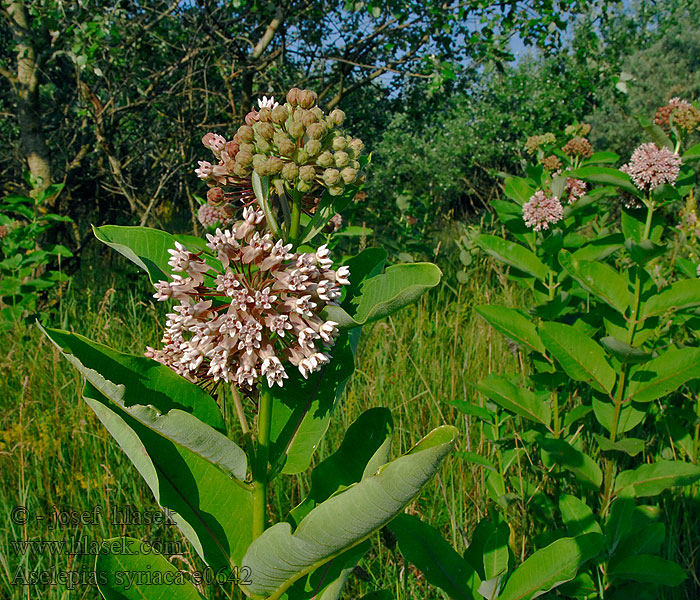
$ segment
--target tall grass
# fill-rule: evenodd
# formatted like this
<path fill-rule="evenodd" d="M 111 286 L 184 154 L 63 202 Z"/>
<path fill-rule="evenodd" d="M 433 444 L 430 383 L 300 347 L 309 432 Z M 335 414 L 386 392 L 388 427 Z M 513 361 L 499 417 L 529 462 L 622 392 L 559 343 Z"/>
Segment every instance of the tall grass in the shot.
<path fill-rule="evenodd" d="M 140 512 L 159 509 L 140 475 L 80 398 L 81 378 L 33 326 L 21 325 L 1 335 L 0 444 L 0 597 L 13 600 L 28 599 L 101 598 L 94 585 L 79 585 L 69 590 L 65 584 L 12 585 L 31 578 L 31 572 L 78 571 L 89 577 L 95 556 L 45 552 L 22 555 L 12 543 L 24 540 L 72 540 L 75 544 L 126 535 L 152 542 L 176 542 L 181 550 L 172 560 L 181 568 L 203 568 L 201 563 L 175 527 L 145 524 L 114 525 L 110 512 L 133 504 Z M 394 455 L 404 451 L 433 428 L 448 422 L 460 430 L 459 450 L 483 452 L 488 445 L 479 424 L 450 405 L 453 399 L 478 403 L 482 401 L 472 385 L 492 371 L 522 370 L 521 356 L 472 311 L 475 305 L 489 303 L 519 306 L 524 301 L 518 288 L 508 284 L 502 272 L 481 260 L 466 285 L 446 283 L 395 316 L 365 329 L 358 350 L 357 367 L 315 460 L 324 458 L 340 444 L 344 431 L 366 408 L 384 406 L 392 410 L 395 428 Z M 158 345 L 164 308 L 151 300 L 149 287 L 117 257 L 108 269 L 85 270 L 63 296 L 54 324 L 126 352 L 141 354 L 146 345 Z M 437 527 L 460 553 L 467 547 L 473 527 L 488 512 L 483 469 L 456 456 L 449 457 L 436 477 L 409 509 Z M 378 588 L 388 589 L 399 600 L 445 597 L 386 545 L 387 536 L 376 535 L 371 551 L 349 582 L 345 598 L 357 598 Z M 667 501 L 667 530 L 680 532 L 681 546 L 669 545 L 668 554 L 697 572 L 698 540 L 697 509 L 691 514 L 679 496 Z M 304 476 L 278 482 L 270 506 L 274 514 L 301 498 L 309 483 Z M 103 506 L 94 523 L 54 527 L 49 517 L 61 511 L 84 511 Z M 526 521 L 514 517 L 517 547 L 529 547 Z M 14 506 L 25 506 L 30 519 L 24 526 L 8 518 Z M 202 590 L 208 598 L 230 598 L 230 591 L 212 587 Z M 677 598 L 694 598 L 698 575 Z M 134 282 L 125 288 L 122 281 Z"/>

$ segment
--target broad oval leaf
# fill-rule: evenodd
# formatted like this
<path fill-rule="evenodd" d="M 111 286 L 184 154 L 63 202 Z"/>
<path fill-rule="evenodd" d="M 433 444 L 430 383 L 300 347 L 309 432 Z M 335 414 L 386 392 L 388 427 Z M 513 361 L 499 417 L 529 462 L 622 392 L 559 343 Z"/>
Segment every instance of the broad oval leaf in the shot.
<path fill-rule="evenodd" d="M 652 359 L 655 356 L 651 352 L 647 352 L 639 348 L 634 347 L 612 336 L 608 336 L 600 339 L 602 347 L 604 347 L 619 360 L 624 363 L 635 364 L 645 362 Z"/>
<path fill-rule="evenodd" d="M 616 373 L 607 361 L 604 350 L 596 342 L 584 335 L 573 326 L 552 322 L 546 322 L 541 325 L 539 329 L 540 336 L 545 346 L 561 365 L 569 376 L 578 381 L 584 381 L 599 391 L 610 394 L 616 380 Z"/>
<path fill-rule="evenodd" d="M 612 564 L 607 571 L 608 577 L 635 581 L 643 583 L 657 584 L 669 586 L 677 586 L 686 579 L 686 574 L 680 566 L 672 561 L 666 560 L 658 556 L 642 554 L 626 557 Z"/>
<path fill-rule="evenodd" d="M 560 262 L 571 276 L 586 290 L 624 315 L 632 300 L 632 296 L 629 291 L 626 283 L 618 273 L 609 266 L 603 263 L 583 260 L 577 260 L 567 252 L 561 252 L 559 256 Z"/>
<path fill-rule="evenodd" d="M 97 239 L 114 249 L 141 268 L 147 272 L 152 283 L 162 280 L 167 280 L 172 273 L 172 269 L 168 263 L 171 257 L 167 250 L 175 248 L 175 242 L 179 242 L 185 245 L 188 250 L 195 252 L 207 249 L 204 240 L 195 236 L 175 235 L 160 230 L 144 227 L 107 225 L 92 228 Z M 220 263 L 212 257 L 204 256 L 205 261 L 213 266 L 221 267 Z"/>
<path fill-rule="evenodd" d="M 623 172 L 613 168 L 605 167 L 589 166 L 580 168 L 569 173 L 569 176 L 593 183 L 609 184 L 613 185 L 640 198 L 641 192 L 633 183 L 629 175 Z"/>
<path fill-rule="evenodd" d="M 162 555 L 158 553 L 148 544 L 137 539 L 124 537 L 105 540 L 96 559 L 95 568 L 97 586 L 105 600 L 169 600 L 204 600 L 204 596 L 200 594 L 184 573 L 180 571 Z"/>
<path fill-rule="evenodd" d="M 499 237 L 491 235 L 481 234 L 475 238 L 475 243 L 487 253 L 501 261 L 535 277 L 540 280 L 544 281 L 549 272 L 549 268 L 531 251 L 519 244 L 513 242 L 509 242 Z"/>
<path fill-rule="evenodd" d="M 579 568 L 589 560 L 598 555 L 604 544 L 604 536 L 597 533 L 590 533 L 578 536 L 559 539 L 548 546 L 535 552 L 518 567 L 509 578 L 503 591 L 499 596 L 499 600 L 529 600 L 537 597 L 565 582 L 572 580 L 576 575 Z"/>
<path fill-rule="evenodd" d="M 481 581 L 475 570 L 449 544 L 436 529 L 413 515 L 400 514 L 387 526 L 396 536 L 401 554 L 421 571 L 430 584 L 440 588 L 451 598 L 458 600 L 472 600 L 476 598 Z"/>
<path fill-rule="evenodd" d="M 571 472 L 585 486 L 596 490 L 602 485 L 603 474 L 597 462 L 587 455 L 573 447 L 565 439 L 540 436 L 538 442 L 542 450 L 542 458 L 545 466 L 550 467 L 555 464 Z"/>
<path fill-rule="evenodd" d="M 663 315 L 667 312 L 685 309 L 700 306 L 700 279 L 685 279 L 672 284 L 653 296 L 643 304 L 640 310 L 642 320 L 650 317 Z"/>
<path fill-rule="evenodd" d="M 700 348 L 673 348 L 663 353 L 659 357 L 640 365 L 631 373 L 629 386 L 627 392 L 628 398 L 638 402 L 650 402 L 659 398 L 665 396 L 690 380 L 700 377 Z"/>
<path fill-rule="evenodd" d="M 442 274 L 439 268 L 431 263 L 411 263 L 391 266 L 386 269 L 385 273 L 365 279 L 360 286 L 360 293 L 350 300 L 344 300 L 342 306 L 327 306 L 322 314 L 325 319 L 335 321 L 340 329 L 354 328 L 381 319 L 394 313 L 416 300 L 429 289 L 435 287 L 440 281 Z M 349 278 L 353 281 L 352 270 Z"/>
<path fill-rule="evenodd" d="M 247 588 L 248 594 L 269 596 L 270 600 L 277 599 L 298 579 L 348 549 L 363 541 L 396 516 L 420 491 L 423 486 L 436 472 L 441 462 L 454 446 L 457 431 L 454 427 L 444 426 L 433 431 L 404 455 L 381 467 L 375 475 L 366 478 L 317 506 L 304 518 L 293 533 L 290 523 L 279 523 L 268 529 L 250 545 L 242 563 L 251 569 L 253 581 Z"/>
<path fill-rule="evenodd" d="M 504 408 L 534 422 L 549 426 L 551 418 L 551 412 L 549 404 L 549 397 L 547 393 L 535 393 L 515 385 L 504 376 L 492 373 L 476 385 L 479 391 Z"/>
<path fill-rule="evenodd" d="M 582 534 L 591 533 L 602 533 L 601 528 L 592 511 L 582 500 L 572 495 L 564 494 L 559 501 L 559 507 L 562 514 L 562 518 L 570 536 L 574 537 Z"/>
<path fill-rule="evenodd" d="M 681 157 L 684 163 L 700 160 L 700 144 L 696 144 L 698 145 L 693 146 L 685 151 Z"/>
<path fill-rule="evenodd" d="M 672 487 L 689 485 L 700 479 L 700 466 L 679 461 L 660 460 L 654 463 L 642 465 L 636 469 L 620 472 L 615 481 L 615 495 L 620 496 L 644 497 L 658 495 L 666 489 Z"/>
<path fill-rule="evenodd" d="M 476 311 L 485 319 L 497 330 L 519 344 L 525 346 L 542 354 L 545 354 L 545 348 L 538 334 L 535 326 L 531 321 L 516 310 L 502 306 L 492 305 L 483 305 L 476 307 Z"/>

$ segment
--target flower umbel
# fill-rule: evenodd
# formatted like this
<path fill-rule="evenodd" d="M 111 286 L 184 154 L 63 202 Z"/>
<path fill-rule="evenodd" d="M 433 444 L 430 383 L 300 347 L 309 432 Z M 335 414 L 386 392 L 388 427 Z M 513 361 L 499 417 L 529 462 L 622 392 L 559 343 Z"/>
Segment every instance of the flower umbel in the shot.
<path fill-rule="evenodd" d="M 549 229 L 550 224 L 558 223 L 563 217 L 563 208 L 561 203 L 557 197 L 547 196 L 544 191 L 540 190 L 530 197 L 529 201 L 523 205 L 523 216 L 525 223 L 528 227 L 532 227 L 534 231 L 539 231 L 542 229 Z"/>
<path fill-rule="evenodd" d="M 328 351 L 338 334 L 337 323 L 323 320 L 319 315 L 324 307 L 339 301 L 342 286 L 349 284 L 347 266 L 332 270 L 328 250 L 324 245 L 312 253 L 295 253 L 279 239 L 276 243 L 260 226 L 264 219 L 262 211 L 245 208 L 244 219 L 228 230 L 217 229 L 215 234 L 207 234 L 208 246 L 218 257 L 222 267 L 215 267 L 205 261 L 201 253 L 192 253 L 179 243 L 169 253 L 173 256 L 169 262 L 175 272 L 171 281 L 158 281 L 155 298 L 162 301 L 172 299 L 180 302 L 168 316 L 162 350 L 148 349 L 146 355 L 168 366 L 191 381 L 202 383 L 226 381 L 248 389 L 253 388 L 259 378 L 265 377 L 269 386 L 281 385 L 288 376 L 282 361 L 289 361 L 305 378 L 331 360 Z"/>
<path fill-rule="evenodd" d="M 620 170 L 630 175 L 633 182 L 640 190 L 651 190 L 662 184 L 674 184 L 678 177 L 682 159 L 676 154 L 667 148 L 660 148 L 653 143 L 645 143 L 635 150 L 628 164 L 622 166 Z"/>

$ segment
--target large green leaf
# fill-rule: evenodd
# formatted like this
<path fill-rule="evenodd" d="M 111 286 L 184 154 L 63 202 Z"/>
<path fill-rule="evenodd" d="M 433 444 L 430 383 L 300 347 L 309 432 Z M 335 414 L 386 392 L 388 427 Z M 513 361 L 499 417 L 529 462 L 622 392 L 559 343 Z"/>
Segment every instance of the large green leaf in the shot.
<path fill-rule="evenodd" d="M 572 495 L 561 495 L 559 502 L 559 507 L 562 514 L 562 518 L 570 536 L 574 537 L 582 534 L 591 533 L 602 533 L 601 528 L 592 511 L 582 500 Z"/>
<path fill-rule="evenodd" d="M 506 177 L 504 189 L 506 196 L 510 198 L 519 204 L 522 205 L 528 202 L 530 198 L 535 192 L 532 180 L 514 176 Z"/>
<path fill-rule="evenodd" d="M 604 536 L 597 533 L 588 533 L 581 536 L 562 538 L 542 549 L 535 552 L 518 567 L 509 578 L 502 593 L 498 596 L 499 600 L 528 600 L 539 596 L 565 582 L 572 580 L 581 566 L 600 552 L 604 543 Z"/>
<path fill-rule="evenodd" d="M 162 280 L 167 280 L 172 273 L 172 269 L 168 263 L 171 257 L 167 250 L 175 248 L 175 242 L 179 242 L 185 245 L 188 250 L 196 252 L 206 249 L 205 241 L 194 236 L 174 235 L 160 230 L 144 227 L 107 225 L 92 228 L 97 239 L 109 246 L 146 271 L 152 283 Z M 220 267 L 220 263 L 212 257 L 204 256 L 205 260 L 211 265 Z"/>
<path fill-rule="evenodd" d="M 689 485 L 700 479 L 700 466 L 678 461 L 660 460 L 651 464 L 644 464 L 635 469 L 621 472 L 615 480 L 615 495 L 620 496 L 631 496 L 635 497 L 654 496 L 671 487 Z"/>
<path fill-rule="evenodd" d="M 560 263 L 575 280 L 586 290 L 624 315 L 625 311 L 631 305 L 632 297 L 626 283 L 618 273 L 609 266 L 603 263 L 576 259 L 566 251 L 562 251 L 559 256 Z"/>
<path fill-rule="evenodd" d="M 656 146 L 660 148 L 666 148 L 672 151 L 674 150 L 674 146 L 665 131 L 661 127 L 644 116 L 635 116 L 640 125 L 651 137 Z"/>
<path fill-rule="evenodd" d="M 640 365 L 631 373 L 629 386 L 627 392 L 628 397 L 637 402 L 649 402 L 667 395 L 690 380 L 700 377 L 700 348 L 673 348 L 663 353 L 659 357 Z"/>
<path fill-rule="evenodd" d="M 422 487 L 436 472 L 441 462 L 453 447 L 457 433 L 455 428 L 446 426 L 434 430 L 406 454 L 380 468 L 377 473 L 333 496 L 313 509 L 301 522 L 293 533 L 290 523 L 279 523 L 270 528 L 251 544 L 243 560 L 253 574 L 253 583 L 246 589 L 249 593 L 269 596 L 271 600 L 279 599 L 287 588 L 300 578 L 367 538 L 397 515 L 420 491 Z"/>
<path fill-rule="evenodd" d="M 238 565 L 251 539 L 252 496 L 244 483 L 230 475 L 245 475 L 245 457 L 237 446 L 212 427 L 222 425 L 220 414 L 213 399 L 201 390 L 155 361 L 121 354 L 77 335 L 57 330 L 46 330 L 47 334 L 67 358 L 88 379 L 82 396 L 134 464 L 149 486 L 160 506 L 169 509 L 175 522 L 205 561 L 214 568 L 228 568 Z"/>
<path fill-rule="evenodd" d="M 532 252 L 519 244 L 513 242 L 509 242 L 499 237 L 491 235 L 482 234 L 475 238 L 475 243 L 486 252 L 501 261 L 535 277 L 543 281 L 547 276 L 549 272 L 549 268 Z"/>
<path fill-rule="evenodd" d="M 633 184 L 629 175 L 616 169 L 607 167 L 595 167 L 591 166 L 577 169 L 568 174 L 569 176 L 593 183 L 611 184 L 636 196 L 640 196 L 640 190 Z"/>
<path fill-rule="evenodd" d="M 669 311 L 681 310 L 693 307 L 700 306 L 700 278 L 677 281 L 653 296 L 643 303 L 640 311 L 642 319 L 662 315 Z"/>
<path fill-rule="evenodd" d="M 476 311 L 492 325 L 497 330 L 519 344 L 525 346 L 542 354 L 545 354 L 545 348 L 540 339 L 535 326 L 531 321 L 516 310 L 502 306 L 492 305 L 483 305 L 476 307 Z"/>
<path fill-rule="evenodd" d="M 304 379 L 297 370 L 290 371 L 289 376 L 283 387 L 274 386 L 271 392 L 274 398 L 271 428 L 271 464 L 277 464 L 283 473 L 292 474 L 301 472 L 308 468 L 313 454 L 328 428 L 333 411 L 346 383 L 354 369 L 354 349 L 351 337 L 356 338 L 359 331 L 354 332 L 343 332 L 336 341 L 331 361 L 324 368 Z"/>
<path fill-rule="evenodd" d="M 95 570 L 97 586 L 104 598 L 109 600 L 204 600 L 204 596 L 199 593 L 187 576 L 145 542 L 131 538 L 114 538 L 105 540 L 96 559 Z"/>
<path fill-rule="evenodd" d="M 458 600 L 472 600 L 479 598 L 478 591 L 481 581 L 477 573 L 449 544 L 436 529 L 412 515 L 402 514 L 395 518 L 388 527 L 395 534 L 401 554 L 421 571 L 430 584 L 440 588 L 451 598 Z"/>
<path fill-rule="evenodd" d="M 327 306 L 323 313 L 324 318 L 335 321 L 340 329 L 354 328 L 381 319 L 394 313 L 416 300 L 429 289 L 436 286 L 440 281 L 442 274 L 439 268 L 431 263 L 409 263 L 389 266 L 383 274 L 365 279 L 360 286 L 360 293 L 352 298 L 344 300 L 341 306 Z M 350 279 L 353 283 L 353 274 L 351 269 Z"/>
<path fill-rule="evenodd" d="M 598 489 L 602 483 L 602 472 L 596 461 L 571 445 L 565 439 L 540 436 L 538 442 L 542 450 L 542 458 L 545 466 L 550 467 L 557 465 L 573 473 L 580 482 L 592 489 Z"/>
<path fill-rule="evenodd" d="M 618 233 L 597 237 L 589 242 L 588 238 L 584 238 L 587 243 L 571 254 L 575 260 L 581 260 L 592 261 L 601 260 L 612 254 L 624 246 L 624 236 Z"/>
<path fill-rule="evenodd" d="M 551 419 L 551 412 L 549 404 L 549 396 L 546 392 L 536 393 L 520 387 L 513 383 L 504 376 L 492 373 L 476 385 L 477 389 L 500 406 L 529 420 L 548 426 Z"/>
<path fill-rule="evenodd" d="M 700 144 L 697 144 L 686 150 L 681 157 L 684 163 L 700 160 Z"/>
<path fill-rule="evenodd" d="M 554 322 L 546 322 L 541 325 L 539 329 L 540 336 L 545 346 L 558 361 L 569 376 L 575 380 L 585 382 L 595 389 L 609 394 L 615 383 L 616 375 L 614 370 L 607 361 L 604 350 L 594 341 L 572 326 Z"/>
<path fill-rule="evenodd" d="M 342 212 L 354 198 L 357 194 L 358 190 L 357 186 L 347 186 L 343 194 L 336 196 L 331 196 L 329 192 L 325 190 L 320 200 L 319 205 L 316 211 L 301 235 L 301 243 L 308 243 L 317 235 L 321 232 L 334 214 Z"/>
<path fill-rule="evenodd" d="M 299 522 L 317 505 L 326 500 L 338 491 L 371 475 L 389 460 L 389 454 L 393 430 L 393 425 L 390 410 L 378 407 L 365 411 L 347 430 L 340 446 L 333 454 L 318 464 L 311 473 L 311 489 L 302 503 L 290 512 L 295 524 Z"/>
<path fill-rule="evenodd" d="M 664 559 L 658 556 L 641 554 L 627 557 L 615 562 L 608 570 L 607 574 L 610 579 L 617 578 L 631 580 L 644 583 L 659 584 L 669 586 L 677 586 L 686 579 L 686 574 L 678 564 Z"/>

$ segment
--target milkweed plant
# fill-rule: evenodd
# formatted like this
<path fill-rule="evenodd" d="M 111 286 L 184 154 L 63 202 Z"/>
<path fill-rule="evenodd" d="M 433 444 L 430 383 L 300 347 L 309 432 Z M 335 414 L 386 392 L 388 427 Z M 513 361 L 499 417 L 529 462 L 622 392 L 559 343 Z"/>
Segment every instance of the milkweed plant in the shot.
<path fill-rule="evenodd" d="M 195 174 L 209 187 L 197 217 L 206 231 L 204 238 L 139 227 L 104 226 L 94 228 L 96 237 L 143 269 L 154 285 L 154 298 L 170 306 L 160 346 L 144 349 L 145 356 L 130 356 L 66 331 L 46 328 L 45 333 L 85 378 L 83 397 L 144 478 L 154 496 L 228 593 L 260 599 L 339 598 L 344 583 L 369 546 L 368 539 L 400 513 L 417 496 L 455 444 L 456 429 L 447 425 L 433 430 L 403 455 L 391 460 L 392 420 L 390 410 L 378 406 L 365 412 L 347 430 L 339 448 L 310 471 L 311 487 L 302 502 L 279 515 L 270 510 L 272 481 L 307 472 L 353 369 L 360 328 L 406 306 L 440 281 L 441 271 L 431 263 L 398 264 L 385 268 L 386 252 L 372 247 L 350 257 L 333 256 L 327 242 L 340 223 L 340 214 L 357 195 L 368 161 L 361 141 L 341 131 L 345 115 L 338 108 L 325 115 L 312 91 L 293 88 L 283 104 L 264 96 L 230 138 L 208 132 L 201 141 L 213 156 L 199 162 Z M 202 586 L 139 539 L 117 538 L 106 541 L 96 562 L 96 582 L 104 598 L 202 599 Z M 125 570 L 143 575 L 124 579 Z"/>

